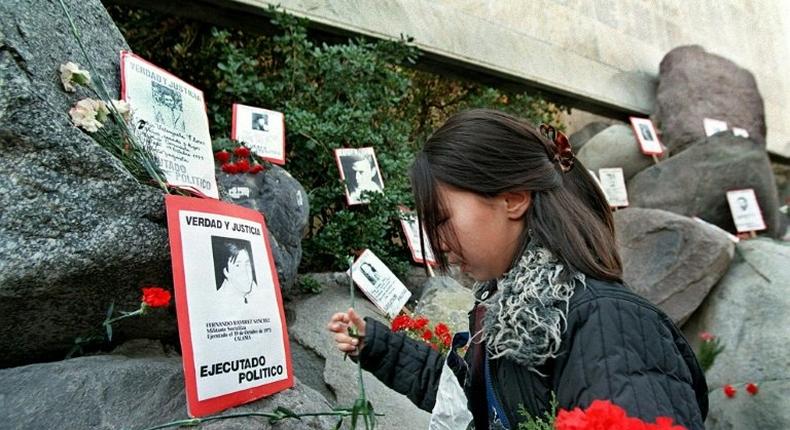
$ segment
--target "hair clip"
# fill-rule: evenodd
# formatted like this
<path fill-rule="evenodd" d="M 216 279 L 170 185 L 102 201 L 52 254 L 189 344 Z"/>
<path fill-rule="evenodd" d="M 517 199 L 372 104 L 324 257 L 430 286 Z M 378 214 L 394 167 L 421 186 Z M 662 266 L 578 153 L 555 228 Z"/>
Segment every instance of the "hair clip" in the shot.
<path fill-rule="evenodd" d="M 565 134 L 557 130 L 552 126 L 545 124 L 541 124 L 539 127 L 540 132 L 548 139 L 554 143 L 555 147 L 553 161 L 558 163 L 564 174 L 573 168 L 574 162 L 574 155 L 571 146 L 567 137 Z"/>

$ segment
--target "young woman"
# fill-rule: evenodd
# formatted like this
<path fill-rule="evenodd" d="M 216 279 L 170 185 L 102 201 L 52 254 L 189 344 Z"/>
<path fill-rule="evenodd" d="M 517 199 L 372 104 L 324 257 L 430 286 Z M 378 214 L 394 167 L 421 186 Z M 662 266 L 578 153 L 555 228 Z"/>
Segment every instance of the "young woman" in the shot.
<path fill-rule="evenodd" d="M 368 371 L 427 411 L 434 409 L 443 369 L 451 369 L 464 391 L 475 429 L 514 429 L 527 418 L 518 412 L 522 406 L 530 415 L 542 417 L 555 395 L 560 408 L 587 407 L 594 399 L 609 400 L 625 409 L 629 415 L 651 422 L 660 416 L 670 417 L 688 429 L 702 429 L 708 406 L 706 379 L 688 343 L 664 313 L 623 286 L 621 262 L 616 249 L 613 220 L 607 201 L 584 166 L 572 156 L 563 135 L 551 136 L 507 114 L 489 110 L 472 110 L 452 116 L 426 143 L 413 164 L 411 178 L 418 213 L 432 249 L 440 251 L 440 267 L 455 264 L 478 281 L 473 290 L 477 302 L 469 314 L 471 339 L 463 360 L 451 352 L 446 360 L 428 346 L 389 330 L 387 326 L 370 318 L 363 320 L 352 310 L 335 314 L 328 323 L 339 349 L 356 357 Z M 351 338 L 347 329 L 352 323 L 363 337 Z"/>

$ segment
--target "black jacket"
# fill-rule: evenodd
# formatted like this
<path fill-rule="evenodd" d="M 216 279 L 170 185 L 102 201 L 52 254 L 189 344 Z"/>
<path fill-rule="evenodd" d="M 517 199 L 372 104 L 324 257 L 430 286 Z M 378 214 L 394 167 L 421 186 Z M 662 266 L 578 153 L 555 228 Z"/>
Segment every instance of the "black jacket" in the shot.
<path fill-rule="evenodd" d="M 652 422 L 659 416 L 669 416 L 689 430 L 703 429 L 708 407 L 707 387 L 704 375 L 690 347 L 680 332 L 662 311 L 619 284 L 609 283 L 588 278 L 586 288 L 578 288 L 570 300 L 567 323 L 557 358 L 549 360 L 537 370 L 545 376 L 541 376 L 508 359 L 490 360 L 494 391 L 506 411 L 512 428 L 526 418 L 517 412 L 522 405 L 532 416 L 541 416 L 548 409 L 552 391 L 556 395 L 560 408 L 587 407 L 595 399 L 607 399 L 624 408 L 628 415 Z M 393 332 L 386 326 L 372 319 L 367 319 L 365 343 L 360 355 L 362 366 L 391 388 L 407 396 L 420 408 L 430 412 L 433 408 L 444 357 L 425 344 Z M 464 385 L 477 430 L 488 428 L 487 408 L 480 396 L 485 389 L 472 383 L 481 380 L 473 374 L 467 375 L 463 368 L 453 368 Z M 465 358 L 468 362 L 481 344 L 471 344 Z M 474 333 L 478 329 L 470 319 L 470 331 Z"/>

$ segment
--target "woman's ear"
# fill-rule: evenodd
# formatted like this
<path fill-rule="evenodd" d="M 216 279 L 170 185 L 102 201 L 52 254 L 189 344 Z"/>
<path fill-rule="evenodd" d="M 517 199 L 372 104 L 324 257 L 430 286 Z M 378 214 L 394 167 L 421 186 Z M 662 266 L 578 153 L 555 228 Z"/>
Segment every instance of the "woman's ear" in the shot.
<path fill-rule="evenodd" d="M 504 201 L 508 218 L 513 220 L 520 219 L 525 215 L 531 204 L 531 191 L 520 191 L 518 192 L 506 192 L 501 195 Z"/>

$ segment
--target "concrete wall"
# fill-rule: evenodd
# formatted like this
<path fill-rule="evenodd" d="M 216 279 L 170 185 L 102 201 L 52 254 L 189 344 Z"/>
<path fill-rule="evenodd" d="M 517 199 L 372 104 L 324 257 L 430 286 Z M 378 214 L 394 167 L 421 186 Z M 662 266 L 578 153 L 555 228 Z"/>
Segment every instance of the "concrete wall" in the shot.
<path fill-rule="evenodd" d="M 209 0 L 209 2 L 248 8 L 279 4 L 292 13 L 306 17 L 320 25 L 381 38 L 396 38 L 403 34 L 415 37 L 415 43 L 428 54 L 456 67 L 460 65 L 497 77 L 537 86 L 613 111 L 648 114 L 653 111 L 656 81 L 660 61 L 665 53 L 678 45 L 699 44 L 710 52 L 729 58 L 754 73 L 765 102 L 769 151 L 790 157 L 790 0 L 389 0 Z"/>

